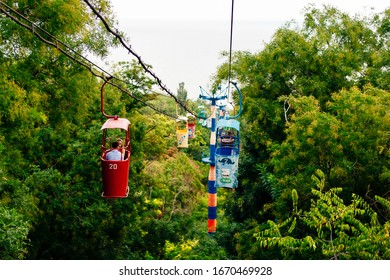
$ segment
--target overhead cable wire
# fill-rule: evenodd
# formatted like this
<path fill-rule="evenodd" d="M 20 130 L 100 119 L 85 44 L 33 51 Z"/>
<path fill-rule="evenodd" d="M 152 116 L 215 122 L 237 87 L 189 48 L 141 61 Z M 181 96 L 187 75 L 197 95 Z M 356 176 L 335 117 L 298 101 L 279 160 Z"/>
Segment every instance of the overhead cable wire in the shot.
<path fill-rule="evenodd" d="M 156 82 L 164 92 L 165 92 L 174 99 L 177 104 L 181 106 L 184 110 L 198 118 L 200 117 L 196 114 L 195 114 L 190 110 L 188 108 L 185 104 L 181 103 L 178 98 L 174 95 L 154 72 L 147 65 L 141 58 L 141 56 L 136 53 L 132 48 L 131 45 L 127 44 L 118 31 L 114 31 L 101 14 L 88 0 L 83 0 L 90 8 L 97 17 L 101 20 L 103 24 L 106 28 L 108 32 L 112 34 L 116 38 L 117 38 L 124 48 L 128 50 L 131 54 L 137 58 L 138 62 L 144 70 L 146 72 L 154 78 Z"/>
<path fill-rule="evenodd" d="M 21 14 L 4 3 L 5 2 L 0 1 L 0 11 L 16 23 L 26 29 L 30 31 L 40 40 L 46 44 L 51 46 L 57 49 L 63 54 L 72 60 L 89 70 L 94 76 L 102 79 L 105 81 L 109 78 L 113 78 L 126 84 L 126 82 L 114 76 L 79 53 L 74 50 L 70 47 L 31 21 Z M 121 86 L 114 82 L 109 81 L 108 83 L 137 101 L 159 113 L 171 118 L 176 119 L 176 116 L 170 114 L 161 110 L 139 98 L 131 93 L 127 90 L 122 88 Z M 28 23 L 28 24 L 22 22 L 12 15 L 10 12 L 14 13 Z M 47 40 L 43 36 L 37 32 L 40 31 L 50 38 L 54 40 L 54 42 Z M 72 53 L 71 55 L 69 51 Z"/>
<path fill-rule="evenodd" d="M 232 51 L 233 33 L 234 13 L 234 0 L 232 0 L 231 13 L 230 32 L 230 39 L 229 54 L 228 73 L 228 96 L 230 99 L 230 91 L 231 73 L 232 55 Z"/>
<path fill-rule="evenodd" d="M 4 14 L 15 22 L 19 25 L 29 30 L 37 37 L 43 42 L 56 48 L 70 59 L 75 60 L 74 56 L 71 55 L 61 48 L 60 47 L 61 44 L 64 47 L 69 50 L 76 56 L 82 57 L 83 59 L 89 63 L 89 65 L 83 62 L 79 62 L 85 67 L 90 68 L 93 66 L 99 70 L 103 75 L 103 73 L 108 76 L 112 75 L 106 71 L 95 64 L 74 50 L 58 39 L 57 39 L 51 34 L 34 23 L 21 14 L 4 3 L 4 2 L 0 1 L 0 9 Z M 30 25 L 23 23 L 13 16 L 7 11 L 3 7 L 3 6 L 7 9 L 13 13 L 17 15 L 30 24 Z M 37 29 L 49 37 L 55 40 L 55 42 L 52 42 L 44 38 L 39 34 L 37 32 Z M 104 76 L 100 76 L 93 72 L 94 75 L 101 78 L 104 78 Z"/>

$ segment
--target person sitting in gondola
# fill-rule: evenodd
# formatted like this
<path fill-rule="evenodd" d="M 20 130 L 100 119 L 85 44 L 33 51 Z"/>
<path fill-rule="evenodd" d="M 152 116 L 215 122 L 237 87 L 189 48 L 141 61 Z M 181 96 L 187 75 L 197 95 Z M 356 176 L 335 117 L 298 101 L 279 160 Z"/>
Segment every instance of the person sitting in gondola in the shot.
<path fill-rule="evenodd" d="M 235 139 L 231 132 L 229 130 L 226 135 L 221 136 L 221 144 L 224 145 L 231 145 L 233 144 Z"/>
<path fill-rule="evenodd" d="M 120 161 L 118 160 L 123 160 L 123 155 L 119 150 L 119 143 L 116 141 L 115 140 L 112 144 L 112 150 L 109 151 L 106 155 L 106 160 L 115 160 Z"/>
<path fill-rule="evenodd" d="M 122 144 L 122 139 L 120 138 L 119 137 L 117 141 L 118 143 L 118 149 L 124 156 L 125 152 L 125 149 Z"/>

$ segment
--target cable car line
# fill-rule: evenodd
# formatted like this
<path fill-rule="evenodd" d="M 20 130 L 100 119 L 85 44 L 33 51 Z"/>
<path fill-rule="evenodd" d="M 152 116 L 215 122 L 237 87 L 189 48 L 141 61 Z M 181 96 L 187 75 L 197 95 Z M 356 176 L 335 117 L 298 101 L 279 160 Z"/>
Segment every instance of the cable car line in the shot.
<path fill-rule="evenodd" d="M 28 25 L 23 23 L 11 15 L 11 14 L 1 7 L 0 8 L 1 12 L 2 12 L 8 17 L 21 26 L 29 30 L 37 37 L 43 42 L 56 48 L 57 49 L 69 58 L 77 62 L 83 66 L 87 68 L 92 68 L 92 64 L 96 68 L 102 73 L 106 74 L 108 77 L 112 75 L 80 54 L 52 35 L 48 32 L 37 25 L 15 10 L 8 6 L 3 2 L 1 0 L 0 4 L 2 5 L 12 12 L 20 17 L 31 25 L 31 27 Z M 71 51 L 77 56 L 81 57 L 91 65 L 89 65 L 82 62 L 78 61 L 71 55 L 61 48 L 60 49 L 59 44 L 63 46 L 67 49 Z M 42 37 L 37 31 L 37 29 L 56 41 L 54 43 Z M 93 75 L 104 79 L 104 76 L 100 76 L 91 70 Z"/>
<path fill-rule="evenodd" d="M 231 13 L 230 31 L 230 40 L 229 55 L 228 72 L 228 95 L 230 98 L 230 91 L 231 73 L 232 55 L 232 51 L 233 35 L 233 30 L 234 12 L 234 0 L 232 0 Z"/>
<path fill-rule="evenodd" d="M 0 2 L 0 11 L 16 23 L 24 28 L 29 30 L 40 40 L 46 44 L 50 45 L 58 50 L 69 58 L 87 69 L 95 76 L 104 80 L 105 81 L 112 78 L 128 85 L 128 82 L 122 80 L 116 77 L 105 70 L 82 55 L 74 50 L 70 47 L 45 30 L 37 25 L 27 18 L 1 1 Z M 102 21 L 108 31 L 114 35 L 118 39 L 119 39 L 123 46 L 138 59 L 138 61 L 145 71 L 153 77 L 163 91 L 169 94 L 175 101 L 178 104 L 182 107 L 189 113 L 197 118 L 201 118 L 204 119 L 205 117 L 194 113 L 184 104 L 181 103 L 177 98 L 162 82 L 148 67 L 142 60 L 140 56 L 132 50 L 130 46 L 127 46 L 122 37 L 117 33 L 112 30 L 108 24 L 96 9 L 90 4 L 88 0 L 83 0 Z M 122 87 L 114 82 L 110 81 L 108 83 L 137 101 L 159 113 L 171 118 L 176 119 L 177 116 L 172 115 L 159 109 L 154 106 L 135 96 L 127 90 L 122 88 Z M 30 24 L 30 25 L 25 24 L 13 16 L 3 8 L 4 7 L 13 13 L 17 15 Z M 37 31 L 37 28 L 39 30 L 55 41 L 54 43 L 42 37 Z M 74 54 L 73 56 L 59 46 L 61 45 Z M 231 20 L 233 21 L 233 12 L 234 0 L 232 0 L 232 16 Z M 85 61 L 80 61 L 76 56 L 81 58 Z M 232 45 L 232 33 L 231 36 L 231 40 L 230 45 Z M 95 73 L 97 68 L 99 73 Z M 150 91 L 159 94 L 161 93 Z M 231 34 L 232 32 L 232 26 L 231 28 Z M 230 61 L 229 66 L 230 68 Z"/>
<path fill-rule="evenodd" d="M 79 64 L 90 71 L 94 76 L 100 78 L 105 81 L 112 79 L 114 79 L 123 83 L 128 84 L 130 83 L 116 77 L 105 70 L 82 55 L 42 28 L 37 25 L 27 18 L 1 1 L 0 2 L 0 11 L 4 14 L 9 18 L 22 27 L 30 31 L 42 42 L 55 48 L 73 61 Z M 134 95 L 116 83 L 112 81 L 108 81 L 108 83 L 135 100 L 159 113 L 164 115 L 170 118 L 176 119 L 176 116 L 163 111 L 150 104 L 146 102 L 140 98 Z M 29 24 L 27 24 L 22 22 L 8 12 L 7 9 L 21 18 Z M 50 37 L 53 41 L 48 40 L 43 37 L 39 32 L 39 31 Z M 180 101 L 178 105 L 181 105 Z"/>
<path fill-rule="evenodd" d="M 87 0 L 83 0 L 90 8 L 97 17 L 101 20 L 103 24 L 106 28 L 108 32 L 112 34 L 116 38 L 118 39 L 124 48 L 128 50 L 131 54 L 137 58 L 139 64 L 141 65 L 145 72 L 146 72 L 152 76 L 163 91 L 165 92 L 174 99 L 176 103 L 180 105 L 184 110 L 198 118 L 199 116 L 195 114 L 190 110 L 188 108 L 185 104 L 182 104 L 174 94 L 168 89 L 166 85 L 163 84 L 161 80 L 147 65 L 141 58 L 141 56 L 139 55 L 133 50 L 131 46 L 127 44 L 120 34 L 118 34 L 118 32 L 113 30 L 104 18 L 96 8 Z"/>

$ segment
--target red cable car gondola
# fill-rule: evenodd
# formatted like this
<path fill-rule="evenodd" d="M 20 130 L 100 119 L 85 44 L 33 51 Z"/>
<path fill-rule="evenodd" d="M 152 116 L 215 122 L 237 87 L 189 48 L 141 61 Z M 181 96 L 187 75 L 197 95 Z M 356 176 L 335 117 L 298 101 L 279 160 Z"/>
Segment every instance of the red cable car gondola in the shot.
<path fill-rule="evenodd" d="M 101 152 L 102 175 L 103 187 L 102 197 L 111 198 L 124 198 L 128 196 L 129 190 L 128 184 L 130 161 L 131 152 L 130 137 L 130 121 L 124 118 L 120 118 L 117 116 L 110 116 L 104 113 L 104 87 L 109 79 L 107 79 L 101 89 L 101 109 L 104 116 L 108 118 L 101 128 L 102 131 L 103 129 Z M 120 155 L 118 160 L 107 159 L 107 154 L 113 150 L 117 150 Z M 124 139 L 123 145 L 116 147 L 119 143 L 113 145 L 114 142 L 118 142 L 118 138 Z"/>
<path fill-rule="evenodd" d="M 188 139 L 194 139 L 196 134 L 196 118 L 192 115 L 188 115 Z"/>

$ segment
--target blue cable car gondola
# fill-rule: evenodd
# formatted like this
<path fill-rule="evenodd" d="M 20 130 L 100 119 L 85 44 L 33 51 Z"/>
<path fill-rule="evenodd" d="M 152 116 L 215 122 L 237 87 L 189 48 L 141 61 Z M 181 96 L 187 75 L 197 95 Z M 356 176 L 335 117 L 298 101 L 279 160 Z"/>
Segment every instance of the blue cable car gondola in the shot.
<path fill-rule="evenodd" d="M 237 188 L 238 182 L 237 178 L 238 172 L 238 164 L 240 148 L 240 124 L 237 120 L 229 119 L 221 119 L 217 122 L 216 129 L 216 138 L 217 136 L 215 155 L 216 177 L 215 186 L 221 188 Z"/>

